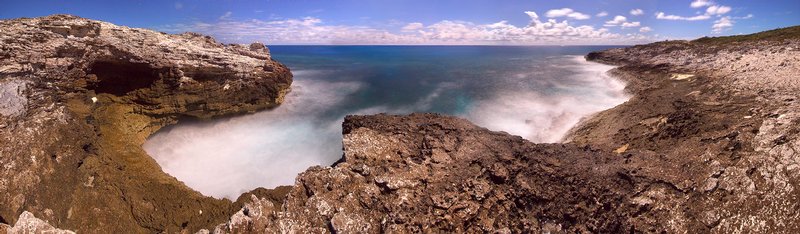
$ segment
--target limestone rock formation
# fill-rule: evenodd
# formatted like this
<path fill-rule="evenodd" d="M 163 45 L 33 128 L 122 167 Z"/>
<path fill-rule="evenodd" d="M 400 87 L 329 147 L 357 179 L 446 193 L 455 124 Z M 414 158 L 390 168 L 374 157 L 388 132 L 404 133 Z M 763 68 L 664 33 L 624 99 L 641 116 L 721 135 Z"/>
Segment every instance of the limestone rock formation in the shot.
<path fill-rule="evenodd" d="M 243 45 L 224 45 L 207 36 L 190 33 L 172 35 L 144 29 L 132 28 L 66 15 L 54 15 L 40 18 L 25 18 L 0 21 L 0 205 L 0 223 L 15 224 L 19 215 L 26 211 L 55 226 L 79 232 L 96 233 L 139 233 L 192 231 L 215 226 L 238 210 L 230 201 L 205 197 L 162 172 L 156 162 L 141 149 L 141 145 L 151 133 L 184 117 L 203 118 L 256 111 L 278 105 L 291 84 L 292 76 L 286 67 L 271 59 L 267 48 L 263 44 Z"/>
<path fill-rule="evenodd" d="M 52 226 L 45 221 L 37 218 L 29 212 L 25 211 L 20 216 L 14 226 L 7 226 L 5 230 L 2 229 L 5 228 L 0 225 L 0 232 L 5 231 L 9 234 L 17 234 L 40 233 L 65 234 L 75 234 L 75 232 L 64 230 L 59 229 Z"/>
<path fill-rule="evenodd" d="M 620 65 L 611 72 L 628 83 L 627 89 L 633 96 L 628 102 L 590 117 L 574 129 L 564 144 L 533 144 L 515 136 L 488 131 L 457 118 L 429 114 L 356 116 L 347 117 L 344 124 L 344 157 L 331 167 L 313 167 L 300 175 L 284 200 L 270 204 L 255 196 L 247 207 L 259 207 L 253 214 L 246 208 L 225 224 L 217 227 L 215 233 L 265 232 L 364 233 L 394 232 L 543 233 L 620 233 L 624 232 L 669 233 L 738 233 L 742 232 L 797 233 L 800 229 L 800 176 L 800 86 L 800 32 L 800 26 L 759 35 L 666 42 L 590 53 L 587 59 Z"/>
<path fill-rule="evenodd" d="M 292 81 L 288 69 L 271 59 L 264 44 L 224 45 L 197 34 L 170 35 L 63 15 L 38 18 L 0 21 L 0 228 L 0 232 L 17 228 L 58 228 L 91 233 L 213 232 L 218 233 L 375 233 L 384 232 L 555 233 L 598 232 L 735 233 L 740 232 L 797 233 L 800 229 L 800 117 L 800 27 L 753 35 L 666 42 L 591 53 L 586 58 L 621 66 L 611 72 L 628 82 L 627 90 L 634 95 L 628 102 L 585 119 L 562 144 L 534 144 L 514 135 L 489 131 L 458 118 L 433 114 L 348 116 L 343 125 L 344 155 L 334 166 L 314 166 L 298 176 L 294 186 L 250 191 L 234 202 L 201 196 L 162 171 L 140 147 L 146 137 L 158 129 L 188 116 L 202 118 L 253 111 L 278 105 Z"/>
<path fill-rule="evenodd" d="M 363 233 L 400 232 L 510 233 L 556 231 L 624 232 L 631 228 L 631 224 L 621 217 L 632 215 L 638 209 L 628 202 L 634 187 L 617 155 L 588 147 L 558 144 L 534 144 L 518 136 L 494 132 L 474 125 L 463 119 L 433 114 L 413 114 L 408 116 L 379 115 L 371 116 L 348 116 L 344 123 L 344 155 L 341 161 L 333 167 L 313 167 L 298 176 L 296 183 L 280 207 L 254 197 L 252 202 L 226 224 L 217 228 L 216 232 L 260 232 Z"/>

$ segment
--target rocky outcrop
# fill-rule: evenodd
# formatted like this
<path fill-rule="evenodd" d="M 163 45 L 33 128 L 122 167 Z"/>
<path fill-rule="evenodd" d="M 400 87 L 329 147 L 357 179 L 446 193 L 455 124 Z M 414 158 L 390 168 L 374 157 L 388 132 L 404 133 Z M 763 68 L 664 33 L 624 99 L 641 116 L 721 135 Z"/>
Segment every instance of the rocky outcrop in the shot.
<path fill-rule="evenodd" d="M 800 35 L 789 37 L 779 32 L 772 36 L 746 36 L 754 39 L 722 38 L 668 42 L 590 53 L 587 59 L 620 65 L 613 73 L 628 82 L 627 90 L 634 95 L 628 102 L 588 118 L 575 128 L 562 144 L 533 144 L 518 137 L 486 130 L 456 118 L 430 114 L 351 116 L 344 121 L 344 154 L 339 163 L 329 167 L 314 167 L 301 174 L 282 202 L 269 202 L 256 196 L 228 222 L 217 227 L 216 233 L 266 232 L 365 233 L 393 232 L 546 233 L 618 233 L 622 232 L 675 233 L 735 233 L 746 232 L 795 233 L 800 231 L 800 218 L 795 211 L 800 207 L 800 160 L 800 96 L 800 88 L 794 85 L 800 78 Z"/>
<path fill-rule="evenodd" d="M 172 35 L 143 29 L 131 28 L 65 15 L 53 15 L 39 18 L 26 18 L 0 21 L 0 205 L 0 223 L 13 224 L 26 211 L 57 227 L 86 233 L 139 233 L 192 231 L 212 227 L 224 221 L 240 208 L 229 201 L 205 197 L 160 170 L 159 165 L 141 149 L 141 145 L 151 133 L 184 117 L 203 118 L 256 111 L 278 105 L 291 84 L 292 76 L 286 67 L 271 59 L 267 48 L 263 44 L 241 45 L 224 45 L 209 37 L 191 33 Z"/>
<path fill-rule="evenodd" d="M 629 90 L 636 95 L 631 100 L 610 110 L 600 113 L 575 129 L 571 141 L 581 144 L 590 144 L 611 149 L 626 146 L 628 152 L 644 152 L 654 154 L 669 163 L 664 164 L 649 162 L 637 175 L 670 184 L 671 190 L 645 190 L 641 194 L 658 194 L 648 199 L 653 210 L 649 216 L 674 221 L 668 231 L 693 232 L 699 230 L 720 233 L 747 232 L 793 233 L 800 230 L 800 217 L 793 211 L 800 206 L 800 169 L 799 164 L 800 134 L 800 95 L 800 26 L 751 35 L 716 38 L 705 38 L 693 41 L 672 41 L 592 53 L 588 58 L 624 66 L 615 71 L 620 77 L 630 82 Z M 695 75 L 682 80 L 674 74 Z M 624 155 L 635 161 L 638 157 Z"/>
<path fill-rule="evenodd" d="M 635 188 L 627 175 L 627 166 L 621 163 L 618 155 L 587 147 L 559 144 L 534 144 L 518 136 L 494 132 L 474 125 L 463 119 L 433 114 L 413 114 L 408 116 L 379 115 L 371 116 L 348 116 L 344 123 L 344 157 L 334 167 L 313 167 L 301 174 L 280 207 L 253 196 L 251 202 L 227 223 L 217 228 L 216 232 L 300 232 L 323 233 L 328 232 L 351 233 L 410 232 L 484 232 L 514 233 L 559 231 L 626 232 L 633 225 L 621 217 L 632 215 L 638 208 L 630 204 L 628 196 Z"/>
<path fill-rule="evenodd" d="M 45 221 L 37 218 L 29 212 L 25 211 L 20 216 L 14 226 L 7 226 L 5 230 L 8 234 L 16 234 L 39 233 L 66 234 L 74 234 L 75 232 L 64 230 L 59 229 L 52 226 Z M 0 229 L 3 229 L 2 224 L 0 224 Z"/>
<path fill-rule="evenodd" d="M 483 232 L 504 233 L 605 232 L 730 233 L 742 232 L 793 233 L 799 232 L 800 184 L 800 102 L 798 82 L 800 33 L 794 28 L 747 36 L 664 42 L 588 54 L 587 59 L 620 65 L 613 73 L 627 82 L 632 98 L 626 103 L 588 118 L 562 144 L 533 144 L 517 136 L 489 131 L 458 118 L 432 114 L 348 116 L 344 123 L 343 158 L 334 165 L 312 167 L 298 177 L 294 186 L 250 191 L 234 202 L 204 197 L 163 172 L 140 147 L 145 138 L 157 129 L 187 116 L 203 118 L 258 110 L 278 105 L 291 82 L 291 73 L 272 59 L 263 45 L 223 45 L 197 34 L 170 35 L 62 15 L 39 18 L 0 21 L 0 154 L 0 233 L 32 227 L 44 231 L 59 228 L 91 233 L 208 232 L 222 233 L 329 232 Z"/>

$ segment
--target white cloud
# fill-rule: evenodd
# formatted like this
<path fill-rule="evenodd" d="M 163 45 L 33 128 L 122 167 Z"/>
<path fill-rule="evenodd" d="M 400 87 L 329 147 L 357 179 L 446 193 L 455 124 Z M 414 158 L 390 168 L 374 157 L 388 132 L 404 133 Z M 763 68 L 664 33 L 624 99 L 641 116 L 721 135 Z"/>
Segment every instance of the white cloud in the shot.
<path fill-rule="evenodd" d="M 619 15 L 616 15 L 613 20 L 607 21 L 605 22 L 604 26 L 609 27 L 613 27 L 618 26 L 626 22 L 627 22 L 627 17 Z"/>
<path fill-rule="evenodd" d="M 639 34 L 629 34 L 623 35 L 611 32 L 605 28 L 597 28 L 587 25 L 573 25 L 567 22 L 550 19 L 543 22 L 535 12 L 527 10 L 526 14 L 530 17 L 530 24 L 523 26 L 516 26 L 504 21 L 488 24 L 476 24 L 471 22 L 443 20 L 433 24 L 409 23 L 398 29 L 399 33 L 391 32 L 385 29 L 359 25 L 333 25 L 325 23 L 321 19 L 312 17 L 266 21 L 254 19 L 241 21 L 233 20 L 222 20 L 212 23 L 199 22 L 192 24 L 181 24 L 162 26 L 159 30 L 175 33 L 189 31 L 197 32 L 217 37 L 221 41 L 229 43 L 249 43 L 253 41 L 261 41 L 271 44 L 486 44 L 491 45 L 500 44 L 545 45 L 634 44 L 650 42 L 655 39 Z M 627 22 L 625 18 L 616 25 L 626 27 L 638 27 L 639 22 Z"/>
<path fill-rule="evenodd" d="M 591 18 L 592 17 L 588 15 L 583 13 L 577 12 L 572 9 L 568 8 L 563 8 L 559 9 L 554 9 L 547 11 L 545 15 L 550 18 L 567 17 L 572 18 L 578 20 L 583 20 Z"/>
<path fill-rule="evenodd" d="M 225 12 L 221 17 L 220 15 L 219 20 L 226 20 L 230 18 L 232 14 L 232 12 L 230 11 Z"/>
<path fill-rule="evenodd" d="M 638 30 L 643 33 L 651 32 L 653 30 L 649 27 L 642 27 Z"/>
<path fill-rule="evenodd" d="M 696 0 L 692 2 L 691 2 L 690 6 L 693 8 L 698 8 L 706 6 L 709 6 L 713 4 L 711 1 L 707 0 Z"/>
<path fill-rule="evenodd" d="M 670 20 L 679 20 L 692 21 L 705 20 L 710 18 L 710 16 L 708 15 L 699 15 L 690 17 L 686 17 L 674 15 L 668 15 L 663 12 L 658 12 L 656 13 L 656 17 L 657 19 Z"/>
<path fill-rule="evenodd" d="M 712 27 L 712 33 L 713 33 L 717 34 L 730 29 L 732 28 L 735 22 L 731 20 L 730 16 L 725 16 L 715 21 L 713 26 Z"/>
<path fill-rule="evenodd" d="M 415 23 L 410 23 L 403 27 L 401 30 L 405 32 L 411 32 L 419 30 L 425 27 L 424 26 L 422 23 L 414 22 Z"/>
<path fill-rule="evenodd" d="M 183 4 L 180 2 L 175 2 L 174 4 L 174 8 L 177 10 L 181 10 L 183 8 Z"/>
<path fill-rule="evenodd" d="M 717 5 L 710 1 L 698 0 L 691 3 L 691 7 L 696 8 L 707 6 L 705 13 L 697 12 L 698 15 L 689 17 L 680 16 L 676 15 L 668 15 L 663 12 L 656 12 L 656 19 L 673 20 L 678 20 L 693 21 L 710 19 L 712 15 L 713 16 L 720 16 L 729 12 L 733 9 L 729 6 Z"/>
<path fill-rule="evenodd" d="M 706 9 L 706 14 L 709 15 L 721 15 L 730 12 L 731 8 L 727 6 L 722 6 L 712 5 Z"/>
<path fill-rule="evenodd" d="M 742 17 L 722 16 L 732 11 L 730 6 L 719 5 L 710 0 L 695 0 L 689 5 L 693 8 L 707 7 L 705 11 L 703 12 L 698 11 L 696 16 L 687 17 L 675 15 L 668 15 L 663 12 L 656 12 L 656 19 L 670 20 L 674 20 L 695 21 L 711 19 L 713 17 L 721 17 L 715 21 L 712 27 L 712 33 L 718 34 L 733 27 L 734 21 L 731 19 L 749 19 L 753 17 L 752 13 Z"/>
<path fill-rule="evenodd" d="M 525 11 L 524 13 L 528 15 L 529 17 L 533 19 L 537 19 L 539 18 L 538 14 L 532 11 Z"/>
<path fill-rule="evenodd" d="M 620 26 L 623 28 L 630 28 L 639 27 L 641 26 L 640 22 L 625 22 Z"/>
<path fill-rule="evenodd" d="M 596 17 L 604 17 L 608 15 L 608 12 L 604 11 L 598 13 L 597 12 Z"/>
<path fill-rule="evenodd" d="M 630 12 L 630 14 L 636 16 L 645 14 L 643 13 L 645 12 L 641 9 L 632 9 Z"/>
<path fill-rule="evenodd" d="M 619 26 L 624 29 L 627 28 L 631 28 L 640 27 L 641 23 L 637 21 L 638 22 L 629 22 L 627 21 L 627 17 L 619 15 L 616 15 L 613 20 L 607 21 L 605 22 L 603 26 L 606 27 L 614 27 Z"/>

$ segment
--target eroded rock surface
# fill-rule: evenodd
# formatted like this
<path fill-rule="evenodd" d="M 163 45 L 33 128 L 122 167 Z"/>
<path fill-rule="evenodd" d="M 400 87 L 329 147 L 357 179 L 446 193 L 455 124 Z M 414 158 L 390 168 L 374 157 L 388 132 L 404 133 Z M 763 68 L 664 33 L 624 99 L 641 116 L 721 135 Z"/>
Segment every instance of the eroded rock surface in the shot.
<path fill-rule="evenodd" d="M 204 197 L 162 172 L 140 147 L 147 135 L 183 116 L 208 117 L 252 111 L 277 105 L 291 82 L 289 70 L 271 59 L 264 45 L 223 45 L 197 34 L 170 35 L 62 15 L 39 18 L 0 21 L 0 106 L 0 205 L 0 232 L 34 216 L 52 226 L 87 233 L 213 232 L 218 233 L 320 233 L 439 232 L 548 233 L 603 232 L 732 233 L 741 232 L 796 233 L 800 230 L 800 192 L 797 187 L 800 182 L 800 103 L 798 85 L 798 27 L 754 36 L 666 42 L 593 53 L 586 58 L 622 66 L 612 71 L 627 82 L 633 99 L 587 119 L 561 144 L 534 144 L 516 136 L 487 130 L 457 118 L 432 114 L 351 116 L 344 121 L 344 156 L 336 165 L 313 167 L 299 175 L 294 186 L 272 190 L 258 189 L 241 196 L 236 203 Z"/>
<path fill-rule="evenodd" d="M 156 162 L 142 150 L 141 145 L 152 132 L 185 116 L 201 118 L 250 112 L 278 105 L 291 84 L 291 74 L 286 67 L 271 59 L 267 48 L 263 45 L 224 45 L 209 37 L 190 33 L 171 35 L 144 29 L 132 28 L 66 15 L 54 15 L 40 18 L 26 18 L 0 21 L 0 205 L 0 223 L 13 224 L 26 211 L 57 227 L 87 233 L 139 233 L 192 231 L 216 226 L 240 208 L 233 206 L 231 201 L 212 199 L 193 191 L 174 178 L 162 172 Z"/>
<path fill-rule="evenodd" d="M 638 207 L 628 202 L 628 195 L 635 189 L 617 155 L 588 147 L 560 144 L 533 144 L 518 136 L 494 132 L 474 125 L 463 119 L 432 114 L 413 114 L 408 116 L 379 115 L 371 116 L 348 116 L 344 123 L 344 155 L 342 161 L 332 167 L 314 167 L 298 176 L 296 183 L 280 207 L 254 197 L 249 205 L 231 218 L 230 222 L 217 228 L 217 232 L 300 232 L 323 233 L 327 232 L 354 233 L 406 232 L 494 232 L 507 233 L 555 231 L 625 232 L 632 224 L 621 218 L 634 213 Z"/>
<path fill-rule="evenodd" d="M 672 195 L 644 196 L 652 208 L 642 218 L 670 220 L 672 224 L 668 231 L 677 232 L 704 232 L 727 233 L 747 232 L 794 233 L 800 231 L 800 215 L 796 211 L 800 206 L 800 160 L 800 66 L 800 26 L 750 35 L 716 38 L 705 38 L 693 41 L 672 41 L 592 53 L 588 58 L 625 66 L 614 71 L 622 78 L 630 82 L 629 90 L 636 95 L 629 102 L 599 114 L 575 129 L 572 140 L 577 143 L 594 145 L 613 149 L 627 144 L 628 152 L 644 152 L 656 155 L 667 163 L 652 162 L 634 154 L 622 154 L 631 161 L 640 161 L 649 165 L 640 169 L 639 176 L 661 181 L 671 189 L 648 189 L 638 196 L 667 191 Z M 671 79 L 672 74 L 695 74 L 686 79 Z"/>
<path fill-rule="evenodd" d="M 262 232 L 365 233 L 393 232 L 544 233 L 637 233 L 797 233 L 800 229 L 800 177 L 800 96 L 800 59 L 800 27 L 741 37 L 664 42 L 592 53 L 586 58 L 622 66 L 611 71 L 629 84 L 627 89 L 633 96 L 628 102 L 590 117 L 572 131 L 563 144 L 533 144 L 515 136 L 488 131 L 457 118 L 429 114 L 357 116 L 347 117 L 344 124 L 344 156 L 340 162 L 330 167 L 314 167 L 301 174 L 282 204 L 265 202 L 256 197 L 227 223 L 216 227 L 216 233 Z"/>
<path fill-rule="evenodd" d="M 20 216 L 14 226 L 7 226 L 5 230 L 8 234 L 17 234 L 40 233 L 63 234 L 75 234 L 72 231 L 59 229 L 50 225 L 46 221 L 36 218 L 32 213 L 25 211 Z M 0 226 L 0 230 L 5 227 Z"/>

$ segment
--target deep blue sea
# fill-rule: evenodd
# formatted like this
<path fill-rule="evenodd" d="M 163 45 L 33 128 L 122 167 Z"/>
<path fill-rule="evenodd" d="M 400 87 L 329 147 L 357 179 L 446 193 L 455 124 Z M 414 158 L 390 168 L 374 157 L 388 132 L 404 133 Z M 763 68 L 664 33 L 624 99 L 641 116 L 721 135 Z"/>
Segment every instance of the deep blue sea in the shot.
<path fill-rule="evenodd" d="M 463 117 L 481 126 L 521 136 L 534 142 L 556 142 L 583 117 L 627 101 L 623 83 L 604 74 L 613 67 L 584 61 L 583 56 L 589 52 L 611 48 L 599 46 L 534 47 L 514 46 L 270 46 L 272 57 L 285 64 L 292 70 L 295 80 L 284 104 L 277 108 L 249 115 L 198 123 L 183 123 L 153 135 L 144 146 L 146 151 L 157 160 L 164 170 L 205 195 L 235 199 L 240 194 L 255 188 L 294 184 L 295 175 L 313 165 L 329 165 L 341 157 L 341 120 L 348 114 L 435 112 Z"/>

